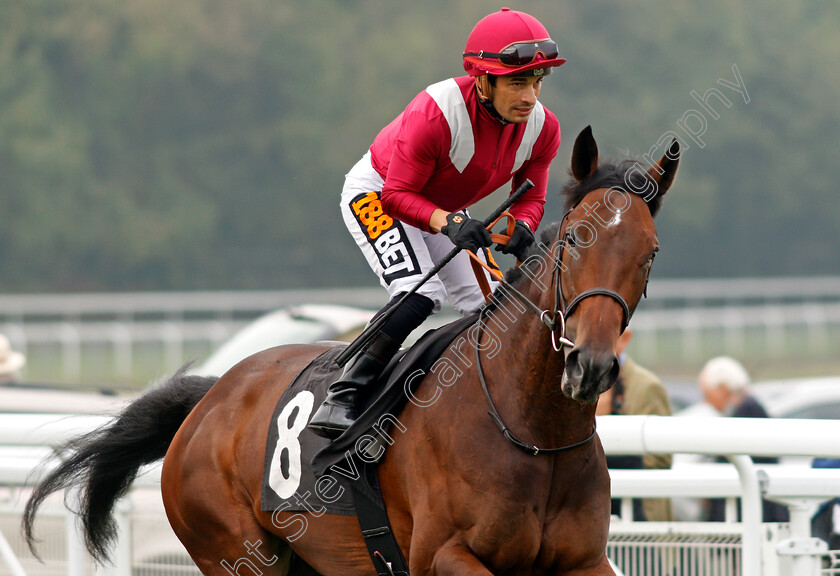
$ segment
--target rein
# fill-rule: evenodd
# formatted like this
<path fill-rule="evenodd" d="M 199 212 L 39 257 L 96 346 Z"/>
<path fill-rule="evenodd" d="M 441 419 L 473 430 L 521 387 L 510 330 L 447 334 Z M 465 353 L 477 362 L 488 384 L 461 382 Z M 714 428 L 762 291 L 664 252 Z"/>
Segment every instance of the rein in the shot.
<path fill-rule="evenodd" d="M 549 448 L 542 449 L 536 446 L 524 442 L 515 436 L 504 423 L 491 398 L 481 364 L 479 346 L 475 346 L 476 354 L 476 368 L 481 386 L 490 409 L 488 413 L 499 428 L 506 439 L 519 449 L 531 455 L 536 456 L 541 454 L 545 455 L 549 455 L 572 450 L 582 446 L 590 442 L 595 437 L 596 431 L 596 427 L 594 423 L 592 431 L 590 435 L 584 439 L 575 443 L 559 447 Z M 480 341 L 483 325 L 485 310 L 480 313 L 478 320 L 478 328 L 476 338 L 476 342 Z"/>
<path fill-rule="evenodd" d="M 488 282 L 481 269 L 482 267 L 501 284 L 508 293 L 515 297 L 521 304 L 536 314 L 544 325 L 551 331 L 553 349 L 558 352 L 565 346 L 574 347 L 574 343 L 565 336 L 565 318 L 569 313 L 562 304 L 563 297 L 560 282 L 559 274 L 552 274 L 554 285 L 555 294 L 559 294 L 559 298 L 555 295 L 555 305 L 552 311 L 540 308 L 505 279 L 498 269 L 489 266 L 472 252 L 468 251 L 476 278 L 487 301 L 492 301 L 492 296 Z M 501 244 L 507 244 L 515 226 L 515 219 L 510 213 L 504 212 L 493 223 L 488 226 L 489 231 L 501 218 L 508 218 L 507 235 L 490 233 L 494 243 Z M 556 330 L 558 319 L 561 330 L 558 338 Z M 559 259 L 562 261 L 562 251 Z M 555 272 L 558 267 L 555 263 Z M 574 302 L 575 306 L 579 302 Z"/>

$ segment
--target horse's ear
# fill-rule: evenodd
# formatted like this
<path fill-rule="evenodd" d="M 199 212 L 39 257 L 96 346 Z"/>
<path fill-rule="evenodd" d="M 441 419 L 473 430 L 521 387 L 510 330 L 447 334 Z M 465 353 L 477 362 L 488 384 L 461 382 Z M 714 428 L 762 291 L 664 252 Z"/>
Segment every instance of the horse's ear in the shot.
<path fill-rule="evenodd" d="M 672 185 L 676 175 L 680 157 L 680 147 L 678 141 L 674 138 L 669 148 L 663 156 L 648 172 L 649 176 L 657 183 L 658 195 L 664 195 Z"/>
<path fill-rule="evenodd" d="M 571 162 L 571 169 L 572 175 L 576 181 L 581 181 L 585 178 L 593 174 L 598 168 L 598 150 L 597 145 L 593 136 L 591 126 L 586 126 L 577 137 L 574 144 Z"/>

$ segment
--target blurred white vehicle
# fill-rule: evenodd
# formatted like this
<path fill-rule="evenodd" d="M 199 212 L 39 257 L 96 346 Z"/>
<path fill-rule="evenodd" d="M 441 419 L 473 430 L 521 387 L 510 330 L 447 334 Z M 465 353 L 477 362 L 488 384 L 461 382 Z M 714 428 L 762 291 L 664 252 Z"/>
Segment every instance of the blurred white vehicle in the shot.
<path fill-rule="evenodd" d="M 824 377 L 822 378 L 794 379 L 776 381 L 758 382 L 751 386 L 754 395 L 765 408 L 771 417 L 813 419 L 840 419 L 840 377 Z"/>
<path fill-rule="evenodd" d="M 298 343 L 310 343 L 329 340 L 350 342 L 362 331 L 376 311 L 353 307 L 330 305 L 311 304 L 282 309 L 264 315 L 246 326 L 218 348 L 204 362 L 190 370 L 193 374 L 219 377 L 241 360 L 257 352 L 279 345 Z M 407 347 L 428 330 L 439 327 L 458 318 L 454 310 L 445 309 L 443 313 L 433 315 L 411 334 L 405 343 Z"/>
<path fill-rule="evenodd" d="M 209 358 L 191 371 L 195 375 L 220 376 L 241 360 L 257 352 L 279 345 L 297 343 L 311 343 L 324 340 L 342 340 L 349 341 L 359 333 L 373 316 L 374 311 L 352 307 L 312 304 L 277 310 L 267 314 L 250 323 L 217 349 Z"/>

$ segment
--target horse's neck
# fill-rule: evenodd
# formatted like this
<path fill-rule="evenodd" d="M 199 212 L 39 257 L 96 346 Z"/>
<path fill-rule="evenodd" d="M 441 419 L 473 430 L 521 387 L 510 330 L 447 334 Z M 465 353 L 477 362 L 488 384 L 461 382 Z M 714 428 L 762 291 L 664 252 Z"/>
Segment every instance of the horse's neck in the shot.
<path fill-rule="evenodd" d="M 555 351 L 551 344 L 551 333 L 532 310 L 527 310 L 513 299 L 505 298 L 483 323 L 487 332 L 482 363 L 492 397 L 504 419 L 506 425 L 515 430 L 526 430 L 534 443 L 541 442 L 543 446 L 573 442 L 580 439 L 581 429 L 590 429 L 594 418 L 594 408 L 583 406 L 563 395 L 561 385 L 565 362 L 565 353 Z M 533 301 L 539 301 L 540 294 L 535 292 Z"/>

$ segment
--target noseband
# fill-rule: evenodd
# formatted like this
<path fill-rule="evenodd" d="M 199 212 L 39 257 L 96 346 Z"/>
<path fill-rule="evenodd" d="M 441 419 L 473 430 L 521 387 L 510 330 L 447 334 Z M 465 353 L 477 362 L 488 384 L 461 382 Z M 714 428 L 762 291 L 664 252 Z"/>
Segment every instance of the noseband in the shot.
<path fill-rule="evenodd" d="M 617 301 L 623 311 L 622 332 L 626 328 L 635 309 L 631 310 L 623 296 L 614 290 L 600 287 L 592 288 L 580 292 L 567 304 L 562 290 L 561 273 L 566 266 L 563 262 L 565 247 L 570 239 L 570 232 L 565 230 L 567 218 L 575 206 L 564 214 L 558 234 L 559 252 L 555 258 L 551 281 L 554 293 L 554 304 L 552 310 L 542 309 L 509 283 L 501 279 L 504 288 L 524 305 L 536 313 L 543 324 L 550 329 L 552 346 L 556 352 L 561 352 L 564 346 L 575 347 L 574 343 L 566 337 L 566 321 L 584 299 L 594 296 L 607 296 Z M 596 431 L 594 423 L 591 434 L 582 440 L 572 444 L 559 447 L 542 449 L 522 441 L 513 434 L 503 421 L 491 398 L 481 364 L 479 346 L 475 345 L 476 366 L 478 377 L 490 409 L 489 414 L 500 429 L 505 438 L 522 451 L 535 456 L 541 454 L 549 455 L 572 450 L 588 443 L 594 438 Z M 480 342 L 487 307 L 480 312 L 477 324 L 476 342 Z M 647 277 L 642 295 L 646 295 Z M 558 325 L 560 330 L 559 337 L 557 333 Z"/>

